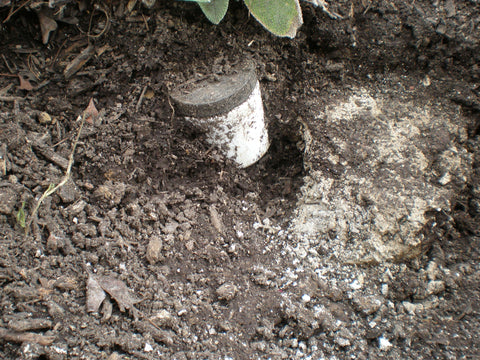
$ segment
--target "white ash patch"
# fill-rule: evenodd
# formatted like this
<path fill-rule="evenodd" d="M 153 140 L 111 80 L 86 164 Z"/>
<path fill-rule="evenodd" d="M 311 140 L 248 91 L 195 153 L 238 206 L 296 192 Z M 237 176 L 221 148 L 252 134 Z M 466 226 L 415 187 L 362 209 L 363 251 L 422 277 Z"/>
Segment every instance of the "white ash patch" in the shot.
<path fill-rule="evenodd" d="M 470 156 L 465 149 L 458 149 L 458 141 L 465 137 L 465 129 L 461 126 L 460 115 L 454 119 L 442 116 L 440 105 L 419 107 L 410 102 L 373 95 L 359 89 L 343 102 L 333 102 L 322 110 L 318 110 L 307 123 L 309 140 L 305 152 L 305 162 L 309 172 L 305 179 L 297 209 L 290 229 L 294 242 L 293 250 L 299 258 L 309 260 L 315 268 L 319 264 L 314 255 L 329 257 L 336 260 L 357 263 L 378 263 L 383 261 L 408 259 L 419 254 L 423 240 L 422 230 L 429 223 L 425 212 L 432 211 L 449 210 L 453 189 L 449 184 L 464 186 L 468 177 L 471 161 Z"/>

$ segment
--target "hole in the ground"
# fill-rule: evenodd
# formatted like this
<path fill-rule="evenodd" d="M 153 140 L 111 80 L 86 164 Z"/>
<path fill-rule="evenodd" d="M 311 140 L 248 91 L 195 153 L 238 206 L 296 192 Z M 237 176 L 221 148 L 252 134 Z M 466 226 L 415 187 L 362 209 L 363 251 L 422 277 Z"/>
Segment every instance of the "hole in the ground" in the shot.
<path fill-rule="evenodd" d="M 269 133 L 271 144 L 267 154 L 255 165 L 247 169 L 248 174 L 253 181 L 257 182 L 257 188 L 261 197 L 261 203 L 268 216 L 283 216 L 289 213 L 295 205 L 297 194 L 303 182 L 303 176 L 304 172 L 303 163 L 303 153 L 300 148 L 303 140 L 300 134 L 299 127 L 293 125 L 271 124 Z"/>

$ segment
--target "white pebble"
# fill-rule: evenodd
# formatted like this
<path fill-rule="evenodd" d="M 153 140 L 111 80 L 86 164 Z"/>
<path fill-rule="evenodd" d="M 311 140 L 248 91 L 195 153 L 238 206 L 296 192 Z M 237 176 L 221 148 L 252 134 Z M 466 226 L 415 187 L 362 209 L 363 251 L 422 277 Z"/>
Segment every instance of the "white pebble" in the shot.
<path fill-rule="evenodd" d="M 311 298 L 308 294 L 304 294 L 303 296 L 302 294 L 302 300 L 305 304 L 306 303 L 310 302 Z"/>
<path fill-rule="evenodd" d="M 379 343 L 379 349 L 383 351 L 387 351 L 393 346 L 391 342 L 387 339 L 384 337 L 382 336 L 378 339 Z"/>

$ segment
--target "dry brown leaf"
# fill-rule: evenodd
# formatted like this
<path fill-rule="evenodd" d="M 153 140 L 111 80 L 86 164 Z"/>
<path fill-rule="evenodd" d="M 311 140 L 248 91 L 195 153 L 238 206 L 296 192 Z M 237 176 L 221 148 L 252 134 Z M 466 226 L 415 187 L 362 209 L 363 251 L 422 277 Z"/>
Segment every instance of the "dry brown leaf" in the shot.
<path fill-rule="evenodd" d="M 137 0 L 129 0 L 127 5 L 127 9 L 128 13 L 131 13 L 133 10 L 137 2 Z"/>
<path fill-rule="evenodd" d="M 90 98 L 89 104 L 87 108 L 85 110 L 85 121 L 90 124 L 94 124 L 94 123 L 97 119 L 99 115 L 99 113 L 95 106 L 93 99 L 94 98 Z"/>
<path fill-rule="evenodd" d="M 137 303 L 141 301 L 133 297 L 124 282 L 112 276 L 106 276 L 97 278 L 98 282 L 102 289 L 110 295 L 117 303 L 120 309 L 123 313 L 126 309 L 135 311 L 136 310 L 134 306 Z"/>
<path fill-rule="evenodd" d="M 64 71 L 64 75 L 66 79 L 68 79 L 72 76 L 84 66 L 91 58 L 95 53 L 95 47 L 91 44 L 89 44 L 80 54 L 76 56 L 74 60 L 71 61 L 66 67 Z"/>
<path fill-rule="evenodd" d="M 49 39 L 50 33 L 50 32 L 54 31 L 58 28 L 58 24 L 56 22 L 50 15 L 48 11 L 44 9 L 42 9 L 37 13 L 38 15 L 39 20 L 42 36 L 42 40 L 43 44 L 47 44 Z"/>
<path fill-rule="evenodd" d="M 20 83 L 19 89 L 29 91 L 33 90 L 33 87 L 29 81 L 25 78 L 20 75 L 18 75 L 18 76 Z"/>
<path fill-rule="evenodd" d="M 87 312 L 98 312 L 99 308 L 106 297 L 106 295 L 104 291 L 94 276 L 90 275 L 87 281 L 87 301 L 86 299 Z"/>

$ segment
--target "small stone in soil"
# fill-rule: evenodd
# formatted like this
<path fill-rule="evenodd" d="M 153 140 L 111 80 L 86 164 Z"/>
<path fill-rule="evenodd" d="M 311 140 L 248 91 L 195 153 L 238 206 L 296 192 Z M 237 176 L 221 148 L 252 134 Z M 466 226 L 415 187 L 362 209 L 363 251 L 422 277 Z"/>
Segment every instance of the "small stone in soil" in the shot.
<path fill-rule="evenodd" d="M 150 264 L 153 264 L 157 262 L 163 258 L 163 256 L 161 252 L 163 248 L 163 243 L 162 239 L 158 236 L 153 236 L 150 240 L 148 245 L 147 248 L 146 254 L 146 258 Z"/>
<path fill-rule="evenodd" d="M 218 295 L 219 300 L 224 300 L 228 301 L 232 300 L 235 296 L 238 290 L 238 289 L 235 285 L 226 283 L 228 284 L 224 284 L 217 289 L 216 291 L 217 297 Z"/>

